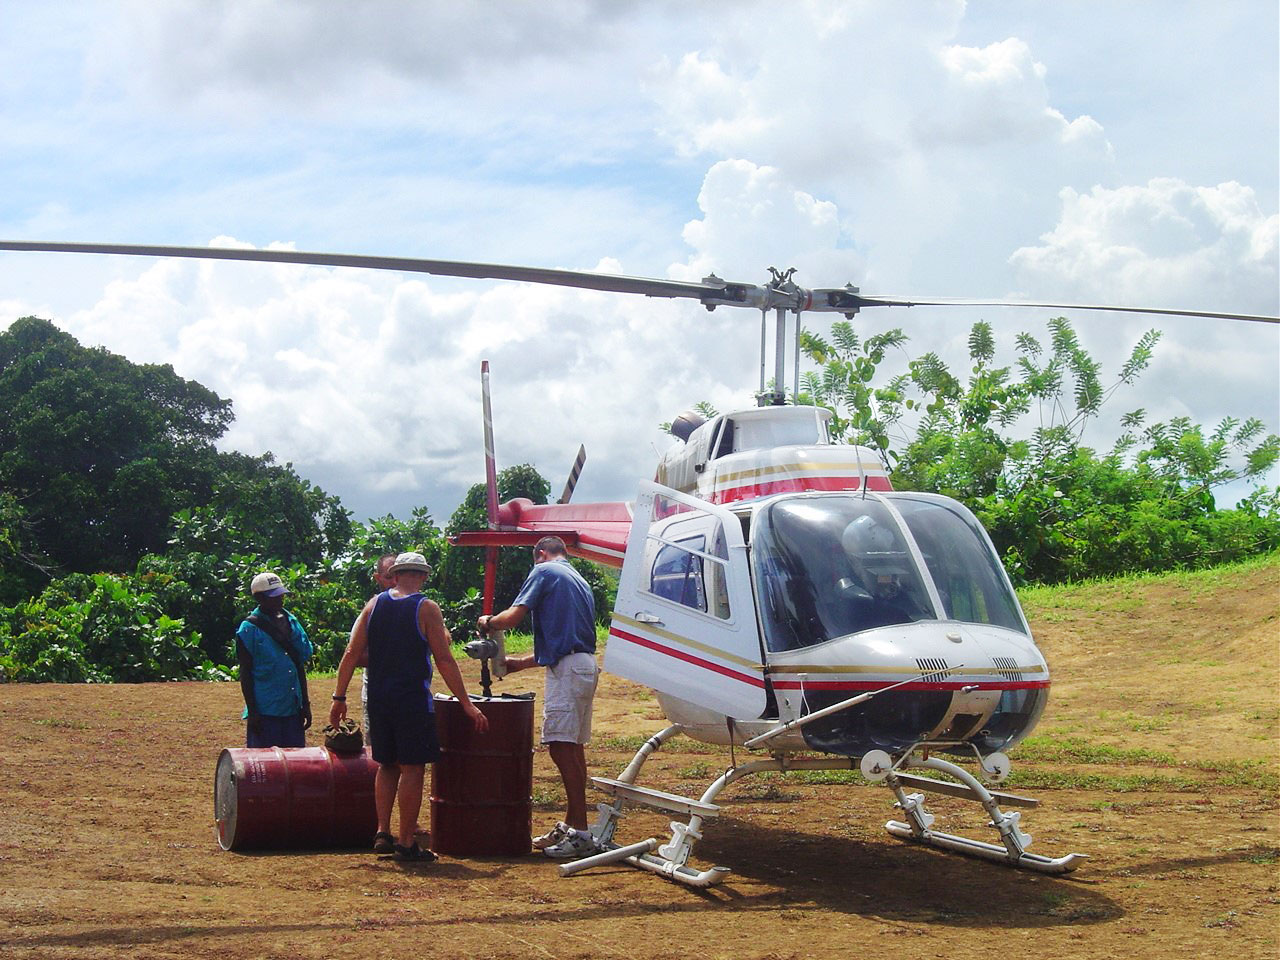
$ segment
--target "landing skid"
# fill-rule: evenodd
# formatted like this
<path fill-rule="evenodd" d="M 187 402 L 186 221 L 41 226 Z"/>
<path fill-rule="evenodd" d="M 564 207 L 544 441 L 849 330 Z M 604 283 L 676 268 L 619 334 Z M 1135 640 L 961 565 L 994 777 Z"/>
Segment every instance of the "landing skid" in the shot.
<path fill-rule="evenodd" d="M 703 837 L 703 824 L 721 813 L 715 799 L 727 785 L 754 774 L 790 770 L 836 770 L 859 769 L 868 780 L 885 783 L 894 791 L 909 822 L 889 821 L 885 827 L 896 837 L 1040 872 L 1055 874 L 1072 871 L 1085 856 L 1076 854 L 1054 859 L 1025 852 L 1032 838 L 1019 828 L 1020 813 L 1005 813 L 998 805 L 1035 806 L 1037 800 L 989 790 L 960 766 L 936 758 L 915 756 L 913 748 L 895 762 L 886 752 L 874 751 L 859 761 L 842 757 L 797 757 L 781 754 L 729 768 L 696 799 L 639 786 L 634 782 L 648 757 L 683 729 L 677 723 L 650 737 L 617 779 L 591 778 L 595 787 L 611 795 L 611 801 L 597 804 L 598 816 L 590 832 L 605 852 L 559 866 L 561 876 L 570 876 L 589 868 L 622 862 L 700 889 L 718 884 L 731 870 L 721 865 L 700 872 L 686 865 L 696 842 Z M 923 793 L 906 794 L 906 786 L 980 801 L 1000 835 L 999 845 L 931 830 L 934 816 L 924 809 Z M 614 833 L 628 803 L 686 816 L 687 822 L 671 821 L 671 839 L 665 844 L 654 837 L 622 847 L 614 844 Z M 1001 780 L 1008 772 L 1008 760 L 1000 753 L 981 759 L 984 775 L 993 780 Z M 927 769 L 954 777 L 958 784 L 905 773 L 905 769 Z"/>
<path fill-rule="evenodd" d="M 1035 806 L 1039 802 L 1023 797 L 990 791 L 978 779 L 956 764 L 933 757 L 916 757 L 912 748 L 895 763 L 883 750 L 865 754 L 860 766 L 864 775 L 873 782 L 884 781 L 897 796 L 896 806 L 904 812 L 908 822 L 890 820 L 884 826 L 894 837 L 1046 874 L 1062 874 L 1074 870 L 1088 855 L 1074 854 L 1053 858 L 1027 853 L 1033 838 L 1020 828 L 1021 812 L 1004 812 L 999 805 Z M 998 830 L 1000 843 L 995 844 L 933 830 L 934 815 L 925 810 L 923 793 L 906 793 L 907 786 L 979 801 L 991 818 L 988 824 Z M 1009 772 L 1008 760 L 1002 753 L 980 758 L 983 771 L 991 779 L 1001 781 Z M 902 769 L 928 769 L 953 777 L 959 784 L 901 773 Z"/>

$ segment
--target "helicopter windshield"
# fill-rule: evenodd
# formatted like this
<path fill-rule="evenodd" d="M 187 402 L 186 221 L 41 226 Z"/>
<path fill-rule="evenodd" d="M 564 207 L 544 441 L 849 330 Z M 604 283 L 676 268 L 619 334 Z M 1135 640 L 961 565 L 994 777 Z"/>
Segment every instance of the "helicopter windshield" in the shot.
<path fill-rule="evenodd" d="M 892 497 L 892 502 L 906 523 L 923 556 L 943 604 L 945 617 L 957 621 L 992 624 L 1025 633 L 1026 628 L 1015 599 L 1011 594 L 995 553 L 990 549 L 979 523 L 968 510 L 954 501 L 899 494 Z"/>
<path fill-rule="evenodd" d="M 781 500 L 766 506 L 758 517 L 753 540 L 753 555 L 768 648 L 775 651 L 805 647 L 868 629 L 938 618 L 904 536 L 890 510 L 876 498 L 834 496 Z"/>

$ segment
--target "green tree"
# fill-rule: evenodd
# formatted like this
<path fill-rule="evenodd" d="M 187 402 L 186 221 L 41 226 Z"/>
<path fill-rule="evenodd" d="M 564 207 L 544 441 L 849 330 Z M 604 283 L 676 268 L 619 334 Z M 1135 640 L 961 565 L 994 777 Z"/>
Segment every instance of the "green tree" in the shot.
<path fill-rule="evenodd" d="M 246 589 L 256 572 L 281 565 L 261 555 L 253 547 L 250 537 L 237 527 L 235 520 L 210 507 L 185 508 L 174 515 L 174 535 L 163 553 L 149 554 L 140 559 L 136 568 L 139 581 L 146 590 L 155 594 L 164 610 L 171 616 L 181 619 L 198 634 L 205 656 L 215 663 L 224 664 L 234 663 L 233 635 L 241 620 L 252 608 L 253 602 Z M 276 572 L 285 577 L 285 569 Z"/>
<path fill-rule="evenodd" d="M 889 349 L 901 347 L 909 338 L 898 328 L 861 340 L 847 320 L 833 322 L 830 341 L 811 331 L 801 331 L 802 352 L 819 365 L 820 372 L 806 371 L 802 378 L 802 388 L 795 401 L 800 404 L 814 404 L 826 407 L 834 413 L 830 428 L 834 440 L 873 447 L 888 468 L 894 455 L 891 449 L 890 430 L 901 417 L 903 377 L 894 378 L 882 389 L 871 386 Z"/>
<path fill-rule="evenodd" d="M 28 546 L 32 538 L 31 525 L 18 499 L 8 492 L 0 489 L 0 605 L 11 604 L 39 592 L 42 586 L 49 578 L 50 561 L 29 550 Z"/>
<path fill-rule="evenodd" d="M 238 532 L 241 546 L 281 564 L 302 563 L 317 567 L 325 556 L 336 556 L 345 551 L 354 531 L 350 513 L 342 507 L 340 500 L 298 476 L 291 464 L 277 465 L 271 453 L 255 457 L 239 453 L 223 453 L 218 458 L 219 470 L 208 505 L 221 516 L 227 518 Z"/>
<path fill-rule="evenodd" d="M 0 486 L 21 500 L 31 535 L 30 548 L 63 569 L 76 571 L 129 570 L 143 553 L 161 548 L 167 540 L 170 514 L 183 505 L 208 501 L 218 467 L 213 443 L 232 421 L 231 405 L 205 387 L 177 376 L 169 365 L 136 365 L 101 348 L 86 348 L 45 320 L 25 316 L 0 334 Z"/>

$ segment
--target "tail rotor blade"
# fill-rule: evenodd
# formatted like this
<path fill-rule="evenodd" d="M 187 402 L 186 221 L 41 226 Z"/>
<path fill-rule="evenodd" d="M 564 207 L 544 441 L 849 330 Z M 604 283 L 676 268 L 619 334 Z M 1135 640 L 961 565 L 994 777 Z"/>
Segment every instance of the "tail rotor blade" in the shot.
<path fill-rule="evenodd" d="M 571 497 L 586 459 L 585 445 L 581 445 L 571 469 L 561 497 L 557 502 L 561 504 L 567 504 Z"/>
<path fill-rule="evenodd" d="M 481 367 L 483 416 L 485 457 L 486 505 L 488 524 L 491 529 L 496 529 L 498 525 L 498 495 L 496 475 L 496 463 L 489 379 L 489 362 L 483 359 Z"/>

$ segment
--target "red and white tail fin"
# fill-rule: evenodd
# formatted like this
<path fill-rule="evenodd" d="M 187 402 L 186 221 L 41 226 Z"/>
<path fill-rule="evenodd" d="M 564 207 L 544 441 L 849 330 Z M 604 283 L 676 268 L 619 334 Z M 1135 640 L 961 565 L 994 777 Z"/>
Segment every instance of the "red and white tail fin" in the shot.
<path fill-rule="evenodd" d="M 614 567 L 621 567 L 632 521 L 630 505 L 624 502 L 568 504 L 585 458 L 585 447 L 580 449 L 560 504 L 535 504 L 521 497 L 499 505 L 498 497 L 488 361 L 481 362 L 485 454 L 487 531 L 459 531 L 448 539 L 453 546 L 485 547 L 485 581 L 482 611 L 487 614 L 493 610 L 497 552 L 500 546 L 532 546 L 543 536 L 554 535 L 562 538 L 571 554 Z"/>

